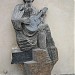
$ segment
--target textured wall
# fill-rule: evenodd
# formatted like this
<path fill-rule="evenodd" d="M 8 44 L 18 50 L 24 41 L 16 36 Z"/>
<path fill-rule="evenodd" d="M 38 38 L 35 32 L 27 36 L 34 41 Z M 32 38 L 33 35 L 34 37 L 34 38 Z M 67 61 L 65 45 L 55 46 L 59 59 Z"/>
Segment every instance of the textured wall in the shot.
<path fill-rule="evenodd" d="M 74 49 L 74 35 L 73 31 L 74 33 L 73 16 L 73 0 L 34 0 L 36 1 L 32 4 L 37 8 L 40 9 L 44 7 L 45 6 L 47 6 L 49 9 L 47 13 L 46 22 L 47 23 L 49 24 L 52 34 L 52 38 L 53 36 L 57 49 L 58 47 L 59 56 L 59 60 L 56 64 L 52 72 L 53 75 L 56 74 L 56 75 L 61 74 L 70 74 L 74 73 L 74 63 L 73 59 L 74 55 L 73 53 Z M 8 71 L 7 75 L 23 75 L 23 73 L 19 65 L 11 65 L 11 51 L 12 47 L 15 47 L 16 45 L 16 39 L 14 30 L 11 22 L 11 18 L 12 12 L 16 4 L 17 5 L 18 3 L 22 3 L 22 0 L 0 0 L 0 74 L 2 74 L 7 71 Z"/>

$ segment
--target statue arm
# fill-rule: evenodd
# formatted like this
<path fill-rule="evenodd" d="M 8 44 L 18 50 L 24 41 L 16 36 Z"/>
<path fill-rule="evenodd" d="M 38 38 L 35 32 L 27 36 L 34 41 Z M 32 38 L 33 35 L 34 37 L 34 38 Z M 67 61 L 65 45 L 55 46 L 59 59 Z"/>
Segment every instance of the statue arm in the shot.
<path fill-rule="evenodd" d="M 15 30 L 22 30 L 22 28 L 21 23 L 25 23 L 28 22 L 28 19 L 24 18 L 22 18 L 22 16 L 24 12 L 25 11 L 20 11 L 20 7 L 21 9 L 23 5 L 22 4 L 18 4 L 15 8 L 13 13 L 12 16 L 11 20 Z"/>
<path fill-rule="evenodd" d="M 11 19 L 13 26 L 15 30 L 21 30 L 22 29 L 20 21 L 18 20 L 20 16 L 19 13 L 19 6 L 21 5 L 16 5 L 16 6 L 13 12 Z"/>

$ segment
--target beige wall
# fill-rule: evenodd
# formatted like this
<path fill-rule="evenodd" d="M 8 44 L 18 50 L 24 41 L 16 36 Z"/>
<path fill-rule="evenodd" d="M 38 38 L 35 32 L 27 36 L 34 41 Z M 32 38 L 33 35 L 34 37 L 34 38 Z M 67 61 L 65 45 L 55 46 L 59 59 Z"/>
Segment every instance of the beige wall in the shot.
<path fill-rule="evenodd" d="M 49 8 L 46 19 L 46 23 L 48 23 L 50 27 L 52 33 L 52 37 L 53 37 L 57 48 L 58 48 L 59 57 L 59 61 L 56 64 L 52 72 L 53 75 L 56 74 L 56 75 L 61 74 L 70 74 L 74 73 L 74 60 L 73 62 L 74 56 L 74 39 L 73 41 L 74 37 L 74 35 L 73 31 L 74 33 L 73 16 L 73 0 L 34 0 L 36 1 L 32 4 L 39 9 L 44 8 L 42 7 L 47 6 Z M 11 18 L 12 12 L 16 4 L 17 5 L 18 3 L 22 3 L 22 0 L 0 0 L 0 73 L 2 74 L 6 71 L 8 71 L 8 74 L 6 75 L 23 75 L 23 73 L 21 69 L 18 65 L 11 65 L 11 51 L 12 47 L 15 47 L 16 45 L 16 39 L 14 30 L 11 22 Z"/>

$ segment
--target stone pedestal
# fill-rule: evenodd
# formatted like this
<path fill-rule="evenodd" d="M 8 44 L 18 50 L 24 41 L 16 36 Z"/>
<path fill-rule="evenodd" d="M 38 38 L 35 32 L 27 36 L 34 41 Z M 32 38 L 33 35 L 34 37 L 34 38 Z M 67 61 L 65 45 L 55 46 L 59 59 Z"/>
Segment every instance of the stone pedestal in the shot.
<path fill-rule="evenodd" d="M 26 73 L 26 75 L 51 75 L 51 70 L 52 68 L 51 61 L 48 54 L 46 50 L 40 49 L 36 49 L 34 50 L 33 51 L 33 60 L 31 61 L 25 62 L 24 65 Z"/>

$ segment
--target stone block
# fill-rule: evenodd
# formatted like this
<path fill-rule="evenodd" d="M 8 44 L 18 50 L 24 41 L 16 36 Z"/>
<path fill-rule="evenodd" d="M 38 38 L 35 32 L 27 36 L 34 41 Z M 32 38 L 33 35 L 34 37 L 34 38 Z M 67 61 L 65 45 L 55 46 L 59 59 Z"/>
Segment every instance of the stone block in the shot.
<path fill-rule="evenodd" d="M 14 51 L 12 53 L 12 60 L 11 64 L 21 64 L 27 61 L 31 61 L 32 59 L 32 50 L 27 51 L 23 51 L 25 52 L 18 50 L 20 49 L 14 49 Z"/>
<path fill-rule="evenodd" d="M 43 63 L 46 62 L 50 61 L 50 58 L 48 54 L 47 50 L 41 49 L 34 49 L 33 52 L 33 60 L 41 63 L 42 61 Z"/>
<path fill-rule="evenodd" d="M 52 66 L 51 61 L 48 54 L 46 50 L 40 49 L 36 49 L 34 50 L 33 51 L 33 61 L 29 61 L 24 63 L 25 70 L 27 75 L 51 75 Z"/>

